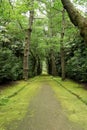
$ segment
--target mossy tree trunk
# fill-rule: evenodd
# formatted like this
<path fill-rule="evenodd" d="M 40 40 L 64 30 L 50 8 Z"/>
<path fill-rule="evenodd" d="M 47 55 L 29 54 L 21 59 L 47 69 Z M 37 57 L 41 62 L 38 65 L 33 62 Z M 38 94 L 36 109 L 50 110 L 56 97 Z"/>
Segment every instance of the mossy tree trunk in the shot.
<path fill-rule="evenodd" d="M 51 68 L 52 66 L 51 70 L 52 69 L 51 73 L 53 76 L 57 76 L 57 72 L 56 65 L 55 58 L 54 45 L 52 44 L 54 44 L 52 40 L 51 40 L 55 35 L 53 28 L 53 23 L 54 25 L 53 20 L 53 14 L 50 13 L 49 16 L 49 31 L 50 41 L 52 45 L 51 50 L 50 48 L 51 58 Z M 50 12 L 52 12 L 51 8 L 52 6 L 50 2 L 50 4 Z"/>
<path fill-rule="evenodd" d="M 29 58 L 29 50 L 31 39 L 32 28 L 34 16 L 34 9 L 33 8 L 34 0 L 32 0 L 31 6 L 32 4 L 32 10 L 30 11 L 29 18 L 29 26 L 26 32 L 27 32 L 26 37 L 26 41 L 24 51 L 24 57 L 23 70 L 23 77 L 26 81 L 28 78 L 29 64 L 28 65 L 29 61 L 28 62 Z"/>
<path fill-rule="evenodd" d="M 62 14 L 62 25 L 61 34 L 60 47 L 61 58 L 61 62 L 62 76 L 62 80 L 66 79 L 65 78 L 65 60 L 64 47 L 64 42 L 65 28 L 65 9 L 63 9 Z"/>
<path fill-rule="evenodd" d="M 87 18 L 83 17 L 79 12 L 74 6 L 73 3 L 70 2 L 70 0 L 61 0 L 61 1 L 69 16 L 72 23 L 79 28 L 81 36 L 82 36 L 86 45 L 87 45 Z"/>
<path fill-rule="evenodd" d="M 54 52 L 55 51 L 51 50 L 51 56 L 52 68 L 52 72 L 51 72 L 53 76 L 57 76 L 57 73 L 55 60 Z"/>

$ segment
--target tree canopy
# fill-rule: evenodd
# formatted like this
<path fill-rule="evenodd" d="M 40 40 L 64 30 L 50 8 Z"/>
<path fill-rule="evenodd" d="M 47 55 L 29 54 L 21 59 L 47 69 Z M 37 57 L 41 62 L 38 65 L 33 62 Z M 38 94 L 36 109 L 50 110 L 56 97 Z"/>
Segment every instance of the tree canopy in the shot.
<path fill-rule="evenodd" d="M 86 44 L 87 46 L 87 10 L 86 6 L 87 4 L 86 0 L 79 1 L 75 0 L 69 1 L 71 0 L 54 0 L 18 0 L 1 0 L 0 3 L 0 82 L 22 79 L 24 74 L 25 79 L 34 76 L 41 74 L 44 61 L 46 64 L 48 73 L 53 75 L 55 76 L 59 75 L 64 77 L 62 78 L 68 77 L 82 82 L 86 82 L 87 80 L 87 63 L 85 59 L 86 59 L 87 53 Z M 80 5 L 81 9 L 78 9 Z"/>

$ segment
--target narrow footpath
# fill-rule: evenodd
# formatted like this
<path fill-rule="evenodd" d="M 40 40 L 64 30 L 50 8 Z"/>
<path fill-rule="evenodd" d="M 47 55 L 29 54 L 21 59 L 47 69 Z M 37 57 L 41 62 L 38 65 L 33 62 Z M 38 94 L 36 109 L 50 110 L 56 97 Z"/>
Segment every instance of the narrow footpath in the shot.
<path fill-rule="evenodd" d="M 54 93 L 51 87 L 48 83 L 41 83 L 44 85 L 42 85 L 40 90 L 38 94 L 32 99 L 28 109 L 28 111 L 24 119 L 19 123 L 17 128 L 15 130 L 84 130 L 80 128 L 79 127 L 77 124 L 70 122 L 66 116 L 66 113 L 62 108 L 60 104 L 56 98 Z M 14 130 L 14 128 L 12 129 L 13 130 Z M 10 130 L 10 128 L 8 129 Z"/>

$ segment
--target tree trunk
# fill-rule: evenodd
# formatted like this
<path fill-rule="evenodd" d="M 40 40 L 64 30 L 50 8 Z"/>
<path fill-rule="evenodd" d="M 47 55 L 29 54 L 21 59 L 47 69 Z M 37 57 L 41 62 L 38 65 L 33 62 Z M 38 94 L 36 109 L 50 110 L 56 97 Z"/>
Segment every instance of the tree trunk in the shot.
<path fill-rule="evenodd" d="M 36 61 L 35 68 L 34 73 L 35 71 L 35 76 L 39 75 L 38 74 L 37 69 L 38 71 L 38 57 L 36 57 Z"/>
<path fill-rule="evenodd" d="M 54 76 L 57 76 L 56 64 L 55 63 L 54 51 L 52 49 L 51 52 L 51 59 L 52 65 L 51 63 L 52 67 L 52 72 L 50 73 Z"/>
<path fill-rule="evenodd" d="M 29 61 L 28 63 L 29 57 L 29 50 L 31 39 L 32 28 L 34 16 L 34 12 L 33 8 L 34 0 L 32 0 L 32 10 L 30 12 L 29 22 L 29 26 L 27 30 L 26 39 L 26 41 L 24 51 L 24 57 L 23 70 L 23 77 L 26 81 L 28 78 L 28 76 L 29 64 L 28 65 Z"/>
<path fill-rule="evenodd" d="M 62 26 L 61 35 L 60 48 L 61 58 L 61 62 L 62 76 L 62 80 L 65 80 L 65 60 L 64 49 L 64 45 L 63 44 L 64 40 L 62 39 L 64 39 L 65 27 L 65 19 L 64 14 L 65 16 L 65 10 L 63 8 L 62 15 Z"/>
<path fill-rule="evenodd" d="M 65 80 L 65 59 L 64 52 L 64 48 L 62 46 L 60 50 L 61 52 L 61 63 L 62 75 L 62 80 Z"/>
<path fill-rule="evenodd" d="M 87 44 L 87 18 L 83 17 L 79 12 L 70 1 L 71 0 L 61 0 L 62 3 L 65 9 L 66 9 L 72 23 L 79 28 L 81 36 L 83 37 L 85 43 Z"/>

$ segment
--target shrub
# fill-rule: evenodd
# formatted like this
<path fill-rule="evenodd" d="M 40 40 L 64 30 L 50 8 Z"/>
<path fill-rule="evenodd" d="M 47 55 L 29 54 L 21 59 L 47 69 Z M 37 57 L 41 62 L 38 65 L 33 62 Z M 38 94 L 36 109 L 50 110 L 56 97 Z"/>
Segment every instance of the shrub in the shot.
<path fill-rule="evenodd" d="M 18 59 L 12 52 L 12 51 L 6 48 L 2 48 L 1 50 L 0 48 L 0 82 L 6 82 L 7 81 L 20 79 L 22 76 L 22 63 L 21 59 Z"/>

